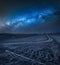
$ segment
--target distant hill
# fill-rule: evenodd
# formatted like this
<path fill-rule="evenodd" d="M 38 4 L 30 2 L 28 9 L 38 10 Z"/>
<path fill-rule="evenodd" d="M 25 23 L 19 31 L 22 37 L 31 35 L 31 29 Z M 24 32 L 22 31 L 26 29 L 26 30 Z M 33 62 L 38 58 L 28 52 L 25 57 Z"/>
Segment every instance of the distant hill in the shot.
<path fill-rule="evenodd" d="M 9 39 L 7 38 L 11 39 L 9 38 L 13 39 L 16 38 L 21 38 L 33 36 L 40 35 L 38 34 L 16 34 L 4 33 L 0 33 L 0 40 L 5 39 Z"/>
<path fill-rule="evenodd" d="M 18 34 L 6 33 L 0 33 L 0 40 L 4 39 L 8 39 L 12 38 L 10 39 L 18 38 L 22 38 L 34 36 L 39 35 L 44 35 L 48 34 L 55 35 L 60 34 L 60 33 L 47 33 L 35 34 Z"/>

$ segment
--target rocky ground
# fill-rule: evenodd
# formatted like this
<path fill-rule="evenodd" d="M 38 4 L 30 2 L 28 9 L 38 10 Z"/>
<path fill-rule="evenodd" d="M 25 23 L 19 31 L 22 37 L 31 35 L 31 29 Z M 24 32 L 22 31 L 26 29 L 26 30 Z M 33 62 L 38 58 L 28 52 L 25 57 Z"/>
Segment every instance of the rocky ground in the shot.
<path fill-rule="evenodd" d="M 49 42 L 44 42 L 46 43 L 42 42 L 38 43 L 36 42 L 35 44 L 31 43 L 33 44 L 28 44 L 24 43 L 26 44 L 14 45 L 17 46 L 13 48 L 9 48 L 12 46 L 8 47 L 9 46 L 5 47 L 1 46 L 0 49 L 0 65 L 60 65 L 60 43 L 58 43 L 58 40 L 57 42 L 54 38 L 53 41 Z"/>

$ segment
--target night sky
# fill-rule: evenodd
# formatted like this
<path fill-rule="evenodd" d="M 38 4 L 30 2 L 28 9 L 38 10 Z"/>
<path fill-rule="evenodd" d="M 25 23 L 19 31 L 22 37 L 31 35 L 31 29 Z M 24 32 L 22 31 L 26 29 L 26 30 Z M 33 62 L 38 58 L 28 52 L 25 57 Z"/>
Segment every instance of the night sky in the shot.
<path fill-rule="evenodd" d="M 0 0 L 0 33 L 39 33 L 54 32 L 58 32 L 59 34 L 60 30 L 60 0 Z"/>

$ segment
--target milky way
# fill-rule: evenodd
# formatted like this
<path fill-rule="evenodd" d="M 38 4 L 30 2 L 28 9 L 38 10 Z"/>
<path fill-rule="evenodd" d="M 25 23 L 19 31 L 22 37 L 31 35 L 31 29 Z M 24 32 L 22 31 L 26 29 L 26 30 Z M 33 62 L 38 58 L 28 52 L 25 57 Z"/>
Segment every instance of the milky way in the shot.
<path fill-rule="evenodd" d="M 8 17 L 4 24 L 4 27 L 11 27 L 11 29 L 16 30 L 17 29 L 31 27 L 32 25 L 36 25 L 40 24 L 40 25 L 45 22 L 47 22 L 45 20 L 46 16 L 47 18 L 51 15 L 54 15 L 54 9 L 50 8 L 46 8 L 48 9 L 39 10 L 34 12 L 27 13 L 23 15 L 22 13 L 22 15 L 14 16 L 11 18 L 9 19 Z M 45 18 L 44 19 L 44 17 L 45 17 Z M 1 27 L 1 26 L 0 25 L 0 27 Z"/>
<path fill-rule="evenodd" d="M 0 3 L 0 32 L 4 32 L 2 33 L 8 32 L 6 33 L 10 32 L 8 33 L 12 32 L 11 33 L 13 32 L 14 34 L 15 32 L 20 33 L 26 33 L 24 32 L 28 33 L 31 32 L 32 33 L 39 32 L 37 33 L 44 32 L 52 32 L 50 31 L 55 32 L 59 32 L 60 30 L 59 31 L 60 27 L 60 0 L 55 1 L 57 0 L 8 0 L 4 1 L 6 0 L 1 0 Z"/>
<path fill-rule="evenodd" d="M 8 32 L 9 31 L 9 32 L 12 32 L 13 31 L 13 32 L 18 32 L 19 31 L 21 32 L 22 31 L 26 30 L 26 29 L 29 30 L 30 29 L 30 30 L 33 30 L 37 28 L 38 29 L 37 27 L 39 27 L 39 29 L 41 25 L 49 22 L 53 22 L 53 21 L 50 21 L 51 19 L 54 20 L 55 19 L 55 15 L 54 15 L 55 14 L 55 9 L 54 8 L 45 8 L 46 9 L 36 10 L 31 12 L 27 12 L 27 13 L 23 14 L 20 15 L 20 14 L 18 15 L 17 13 L 16 15 L 11 14 L 11 16 L 10 15 L 5 17 L 4 22 L 1 23 L 1 25 L 0 25 L 0 32 L 2 30 L 5 32 L 5 31 Z M 30 28 L 28 29 L 28 28 Z M 4 30 L 6 30 L 4 31 Z"/>

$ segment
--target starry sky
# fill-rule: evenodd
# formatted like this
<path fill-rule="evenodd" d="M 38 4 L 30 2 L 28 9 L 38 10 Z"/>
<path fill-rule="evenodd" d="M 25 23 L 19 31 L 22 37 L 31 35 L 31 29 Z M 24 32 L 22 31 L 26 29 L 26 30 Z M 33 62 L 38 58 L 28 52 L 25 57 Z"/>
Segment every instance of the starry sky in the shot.
<path fill-rule="evenodd" d="M 22 34 L 27 33 L 39 33 L 54 32 L 60 32 L 60 0 L 0 0 L 0 33 L 24 33 Z"/>

